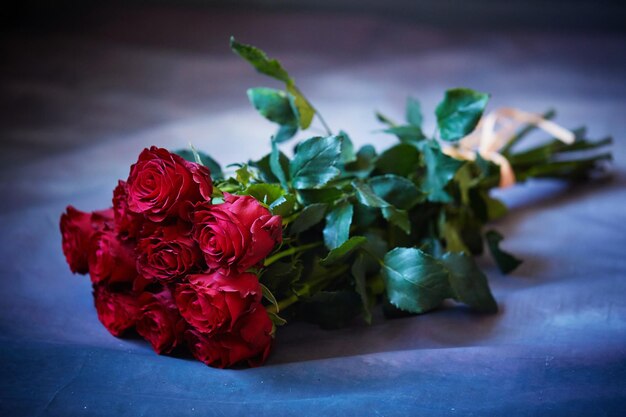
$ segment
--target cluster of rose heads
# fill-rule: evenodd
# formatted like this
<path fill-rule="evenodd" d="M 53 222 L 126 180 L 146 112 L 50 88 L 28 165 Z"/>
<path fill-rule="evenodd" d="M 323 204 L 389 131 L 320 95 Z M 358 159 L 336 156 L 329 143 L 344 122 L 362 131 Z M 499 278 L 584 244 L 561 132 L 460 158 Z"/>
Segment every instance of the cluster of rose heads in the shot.
<path fill-rule="evenodd" d="M 186 346 L 197 359 L 211 366 L 228 367 L 243 363 L 253 366 L 262 364 L 268 356 L 273 341 L 271 320 L 261 302 L 262 290 L 255 270 L 282 239 L 281 217 L 273 215 L 253 197 L 224 194 L 223 203 L 211 204 L 212 184 L 209 170 L 204 166 L 187 161 L 164 149 L 154 147 L 144 150 L 131 168 L 128 181 L 120 181 L 114 192 L 112 209 L 86 213 L 69 206 L 60 223 L 63 240 L 63 251 L 73 273 L 90 274 L 97 313 L 102 324 L 115 336 L 120 336 L 133 328 L 152 345 L 157 354 L 165 354 Z"/>

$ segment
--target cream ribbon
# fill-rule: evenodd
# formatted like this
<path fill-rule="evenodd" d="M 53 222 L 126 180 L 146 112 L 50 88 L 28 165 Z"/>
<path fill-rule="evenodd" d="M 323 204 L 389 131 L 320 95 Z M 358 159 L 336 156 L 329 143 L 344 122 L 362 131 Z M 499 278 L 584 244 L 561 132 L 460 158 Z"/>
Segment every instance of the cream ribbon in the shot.
<path fill-rule="evenodd" d="M 516 181 L 514 172 L 510 163 L 499 151 L 512 140 L 516 131 L 524 124 L 531 124 L 541 129 L 567 144 L 572 144 L 575 140 L 575 136 L 572 132 L 553 122 L 544 118 L 540 115 L 513 108 L 500 108 L 489 113 L 482 118 L 474 131 L 459 141 L 456 146 L 447 146 L 443 148 L 443 152 L 458 159 L 475 160 L 477 153 L 483 158 L 497 164 L 500 168 L 500 187 L 505 188 L 514 185 Z"/>

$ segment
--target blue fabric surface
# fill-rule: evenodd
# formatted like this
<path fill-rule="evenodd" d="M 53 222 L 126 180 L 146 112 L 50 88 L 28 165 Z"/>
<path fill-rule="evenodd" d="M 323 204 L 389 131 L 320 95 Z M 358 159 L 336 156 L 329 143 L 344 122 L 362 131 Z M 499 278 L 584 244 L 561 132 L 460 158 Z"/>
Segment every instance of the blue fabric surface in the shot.
<path fill-rule="evenodd" d="M 152 11 L 127 15 L 106 13 L 76 30 L 45 35 L 7 35 L 1 39 L 6 58 L 1 68 L 2 145 L 0 195 L 0 415 L 97 416 L 330 415 L 433 416 L 542 415 L 617 416 L 626 414 L 626 144 L 626 68 L 624 35 L 456 32 L 399 24 L 372 17 L 240 14 Z M 371 141 L 382 147 L 394 140 L 371 132 L 378 128 L 371 112 L 376 107 L 399 119 L 406 94 L 419 96 L 425 109 L 432 109 L 448 86 L 465 85 L 493 93 L 495 106 L 510 105 L 537 112 L 555 105 L 565 126 L 588 124 L 592 138 L 614 134 L 614 180 L 573 186 L 551 181 L 536 181 L 497 193 L 511 208 L 511 214 L 493 226 L 505 234 L 504 247 L 526 261 L 512 276 L 502 277 L 488 259 L 481 259 L 500 307 L 499 315 L 479 315 L 453 304 L 423 316 L 386 321 L 378 311 L 372 324 L 327 331 L 299 322 L 279 329 L 276 346 L 264 368 L 219 371 L 187 358 L 157 356 L 143 340 L 112 338 L 96 319 L 88 277 L 71 275 L 61 252 L 58 218 L 68 203 L 87 211 L 107 206 L 117 179 L 127 176 L 129 166 L 144 146 L 186 147 L 189 140 L 226 164 L 264 155 L 273 127 L 258 117 L 246 101 L 244 90 L 250 86 L 271 84 L 227 52 L 226 40 L 233 32 L 283 58 L 332 126 L 345 128 L 359 145 Z M 432 131 L 434 118 L 428 113 L 426 131 Z M 270 25 L 279 25 L 284 32 L 265 30 Z"/>

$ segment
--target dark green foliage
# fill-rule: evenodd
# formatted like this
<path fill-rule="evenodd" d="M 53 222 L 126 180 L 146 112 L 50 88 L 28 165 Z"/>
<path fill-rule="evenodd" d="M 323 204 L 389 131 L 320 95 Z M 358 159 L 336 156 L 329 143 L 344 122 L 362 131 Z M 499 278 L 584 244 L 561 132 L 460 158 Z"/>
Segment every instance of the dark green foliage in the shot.
<path fill-rule="evenodd" d="M 259 160 L 234 166 L 234 174 L 225 178 L 215 160 L 193 150 L 180 152 L 183 157 L 209 166 L 215 183 L 214 202 L 219 203 L 223 192 L 251 195 L 283 219 L 283 242 L 258 269 L 266 306 L 275 325 L 285 324 L 282 318 L 310 320 L 328 328 L 349 325 L 358 315 L 369 324 L 375 304 L 382 303 L 385 316 L 393 317 L 424 313 L 440 307 L 445 300 L 455 300 L 479 312 L 496 313 L 498 306 L 489 288 L 488 280 L 475 263 L 473 256 L 482 253 L 485 242 L 502 273 L 513 271 L 521 261 L 500 249 L 502 236 L 495 231 L 483 232 L 487 223 L 504 215 L 507 208 L 489 194 L 500 182 L 500 167 L 478 155 L 474 160 L 461 160 L 447 155 L 446 143 L 460 140 L 475 129 L 485 109 L 489 95 L 462 88 L 448 90 L 435 110 L 438 138 L 427 138 L 422 129 L 424 118 L 419 101 L 407 98 L 404 121 L 398 124 L 378 112 L 375 117 L 384 125 L 384 132 L 397 136 L 400 142 L 379 152 L 370 144 L 357 150 L 351 138 L 344 132 L 333 135 L 310 102 L 305 98 L 283 66 L 257 48 L 231 40 L 231 47 L 258 71 L 283 83 L 285 89 L 257 88 L 248 90 L 250 101 L 262 116 L 279 125 L 271 141 L 271 152 Z M 501 152 L 510 162 L 518 181 L 537 177 L 584 178 L 600 171 L 611 155 L 599 152 L 612 140 L 590 141 L 583 130 L 576 131 L 576 142 L 568 145 L 554 139 L 517 152 L 517 146 L 533 128 L 524 127 Z M 316 114 L 328 132 L 326 136 L 307 138 L 295 146 L 292 159 L 281 152 L 277 146 L 310 125 Z"/>
<path fill-rule="evenodd" d="M 503 274 L 508 274 L 517 268 L 522 262 L 522 260 L 516 258 L 500 248 L 500 243 L 503 239 L 503 236 L 494 230 L 490 230 L 485 235 L 489 249 L 498 267 Z"/>

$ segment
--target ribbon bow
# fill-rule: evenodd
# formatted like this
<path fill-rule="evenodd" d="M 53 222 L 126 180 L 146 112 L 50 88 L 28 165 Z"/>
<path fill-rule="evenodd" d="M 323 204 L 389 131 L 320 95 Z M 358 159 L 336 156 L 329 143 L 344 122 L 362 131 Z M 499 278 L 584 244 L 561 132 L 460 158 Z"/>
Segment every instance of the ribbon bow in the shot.
<path fill-rule="evenodd" d="M 484 159 L 491 161 L 500 167 L 500 187 L 505 188 L 514 185 L 516 181 L 513 169 L 509 161 L 499 151 L 512 140 L 517 129 L 524 124 L 534 125 L 567 144 L 572 144 L 575 140 L 575 135 L 567 129 L 539 115 L 512 108 L 500 108 L 489 113 L 480 120 L 475 130 L 460 140 L 457 145 L 444 147 L 443 152 L 458 159 L 475 160 L 477 153 Z"/>

